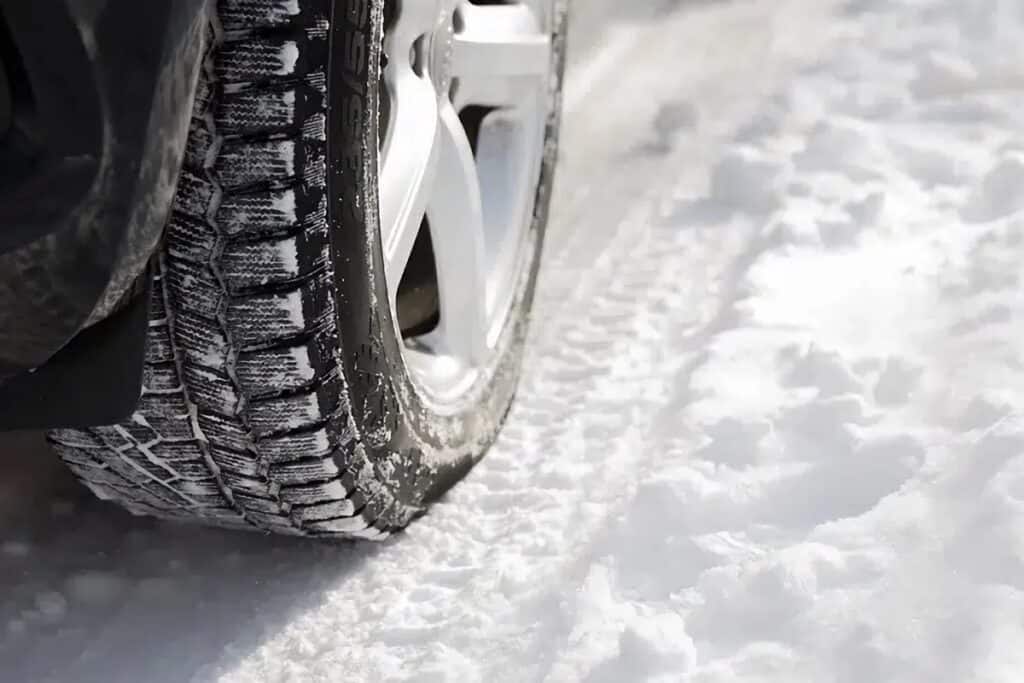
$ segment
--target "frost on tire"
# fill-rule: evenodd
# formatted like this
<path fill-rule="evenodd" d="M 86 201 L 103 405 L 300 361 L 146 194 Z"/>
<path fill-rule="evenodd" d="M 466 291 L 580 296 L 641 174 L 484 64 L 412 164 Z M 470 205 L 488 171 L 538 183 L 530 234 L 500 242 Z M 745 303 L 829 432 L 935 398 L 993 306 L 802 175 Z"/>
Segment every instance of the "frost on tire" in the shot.
<path fill-rule="evenodd" d="M 326 213 L 325 133 L 328 3 L 225 0 L 211 19 L 206 56 L 196 99 L 185 163 L 162 251 L 157 259 L 142 400 L 135 416 L 120 425 L 86 430 L 61 430 L 50 434 L 53 445 L 75 474 L 101 498 L 117 501 L 133 512 L 173 518 L 197 518 L 220 525 L 255 528 L 289 534 L 379 536 L 405 523 L 414 511 L 401 509 L 376 480 L 348 422 L 337 359 L 336 307 Z"/>

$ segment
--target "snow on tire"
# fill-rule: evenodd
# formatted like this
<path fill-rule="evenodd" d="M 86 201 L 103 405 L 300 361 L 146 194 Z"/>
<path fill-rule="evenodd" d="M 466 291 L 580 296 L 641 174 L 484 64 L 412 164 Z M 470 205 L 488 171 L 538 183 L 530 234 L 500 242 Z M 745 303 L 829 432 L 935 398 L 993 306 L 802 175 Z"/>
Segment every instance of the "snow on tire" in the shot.
<path fill-rule="evenodd" d="M 536 271 L 537 252 L 502 339 L 502 353 L 460 414 L 435 414 L 406 374 L 390 310 L 381 306 L 380 245 L 374 210 L 376 185 L 374 157 L 384 15 L 384 0 L 221 0 L 212 11 L 204 65 L 198 86 L 185 163 L 164 243 L 155 260 L 143 394 L 135 415 L 118 425 L 52 431 L 50 441 L 71 470 L 101 498 L 115 501 L 134 513 L 305 536 L 381 538 L 401 528 L 470 469 L 494 439 L 513 395 Z M 558 106 L 552 108 L 533 228 L 540 248 L 553 167 Z M 358 44 L 363 51 L 354 73 L 332 74 L 332 51 Z M 552 94 L 557 105 L 563 50 L 558 47 Z M 556 27 L 562 36 L 564 9 Z"/>

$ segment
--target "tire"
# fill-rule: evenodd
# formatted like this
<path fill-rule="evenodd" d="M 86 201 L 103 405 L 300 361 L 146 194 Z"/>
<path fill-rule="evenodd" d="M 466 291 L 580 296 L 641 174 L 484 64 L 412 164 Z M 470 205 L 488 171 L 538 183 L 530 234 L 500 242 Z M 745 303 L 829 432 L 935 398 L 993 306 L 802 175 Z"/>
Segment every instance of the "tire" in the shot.
<path fill-rule="evenodd" d="M 185 164 L 164 242 L 155 259 L 144 388 L 137 412 L 119 425 L 52 431 L 50 441 L 71 470 L 99 497 L 116 502 L 136 514 L 303 536 L 381 538 L 405 526 L 470 470 L 495 439 L 514 395 L 541 247 L 554 168 L 566 18 L 563 0 L 553 2 L 551 100 L 530 234 L 529 262 L 517 290 L 492 361 L 455 409 L 437 410 L 405 366 L 402 341 L 390 307 L 376 305 L 387 295 L 377 208 L 377 156 L 384 20 L 384 0 L 298 0 L 221 0 L 211 16 L 206 59 L 198 87 Z"/>

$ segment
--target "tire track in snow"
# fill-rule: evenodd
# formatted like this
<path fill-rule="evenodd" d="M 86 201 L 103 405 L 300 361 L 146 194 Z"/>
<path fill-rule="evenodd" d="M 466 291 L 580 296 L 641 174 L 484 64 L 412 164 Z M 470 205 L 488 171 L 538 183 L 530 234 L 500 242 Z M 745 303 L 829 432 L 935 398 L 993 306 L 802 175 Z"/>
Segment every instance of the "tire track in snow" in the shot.
<path fill-rule="evenodd" d="M 651 452 L 657 411 L 700 354 L 701 331 L 713 323 L 723 305 L 713 288 L 744 251 L 750 230 L 724 227 L 698 238 L 660 219 L 662 197 L 684 190 L 698 195 L 720 145 L 753 115 L 759 100 L 747 98 L 750 82 L 767 95 L 780 79 L 811 59 L 823 43 L 805 43 L 780 58 L 771 39 L 723 64 L 724 75 L 681 69 L 675 82 L 661 81 L 665 94 L 635 106 L 612 105 L 605 119 L 589 120 L 580 113 L 567 119 L 566 159 L 561 191 L 571 196 L 555 213 L 555 224 L 574 231 L 557 235 L 545 267 L 524 384 L 501 441 L 474 474 L 388 551 L 325 598 L 326 605 L 300 617 L 225 677 L 226 681 L 300 674 L 315 681 L 336 666 L 359 678 L 459 673 L 464 680 L 537 680 L 559 664 L 560 645 L 575 647 L 564 610 L 544 603 L 553 597 L 551 586 L 580 585 L 594 565 L 593 549 L 612 522 L 629 504 L 639 480 L 666 456 Z M 689 50 L 713 52 L 767 25 L 780 25 L 797 13 L 807 22 L 806 9 L 796 2 L 783 5 L 764 3 L 678 15 L 638 37 L 629 62 L 644 63 L 657 51 L 683 62 Z M 650 133 L 636 122 L 650 118 L 682 93 L 700 100 L 707 125 L 677 132 L 669 155 L 651 159 L 633 156 Z M 639 74 L 626 91 L 600 82 L 589 96 L 596 102 L 642 102 L 652 83 Z M 617 145 L 589 149 L 577 141 L 601 127 Z M 573 192 L 578 181 L 605 190 L 605 197 Z M 694 334 L 693 350 L 681 354 L 675 340 Z M 508 661 L 532 662 L 529 672 L 506 670 Z M 601 156 L 600 174 L 583 174 L 577 163 L 591 166 Z M 646 179 L 637 195 L 635 177 Z M 637 163 L 653 170 L 638 175 Z M 821 22 L 829 8 L 819 4 Z"/>
<path fill-rule="evenodd" d="M 10 680 L 250 680 L 634 680 L 646 674 L 676 681 L 700 653 L 695 680 L 863 681 L 1018 680 L 1024 479 L 1020 414 L 1020 195 L 1004 189 L 1020 179 L 1019 105 L 1004 89 L 1020 82 L 1008 56 L 1021 44 L 1020 4 L 1014 0 L 862 0 L 846 3 L 854 22 L 843 48 L 790 85 L 789 76 L 829 28 L 806 15 L 832 6 L 803 0 L 797 3 L 739 2 L 649 24 L 639 22 L 622 71 L 593 68 L 592 89 L 569 119 L 555 221 L 522 395 L 503 441 L 479 470 L 429 517 L 387 546 L 338 549 L 136 520 L 86 497 L 38 448 L 7 441 L 0 490 L 0 657 Z M 755 259 L 762 245 L 755 224 L 665 213 L 698 197 L 740 123 L 760 124 L 758 111 L 781 87 L 789 98 L 783 148 L 758 148 L 792 161 L 801 181 L 786 187 L 790 250 Z M 579 0 L 577 11 L 601 12 L 638 3 Z M 657 249 L 679 266 L 677 282 L 653 261 Z M 888 193 L 881 210 L 863 194 L 881 184 Z M 738 315 L 755 317 L 732 321 L 730 301 L 746 295 Z M 635 407 L 666 401 L 655 417 Z M 629 67 L 667 64 L 658 73 Z M 611 353 L 629 360 L 616 370 Z"/>

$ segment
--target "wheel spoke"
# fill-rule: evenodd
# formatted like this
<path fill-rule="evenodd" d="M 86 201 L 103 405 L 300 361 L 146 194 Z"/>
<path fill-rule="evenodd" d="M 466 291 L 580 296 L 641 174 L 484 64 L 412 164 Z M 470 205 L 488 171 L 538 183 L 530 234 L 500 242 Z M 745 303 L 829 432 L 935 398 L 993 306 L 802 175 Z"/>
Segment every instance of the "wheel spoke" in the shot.
<path fill-rule="evenodd" d="M 467 104 L 483 104 L 495 106 L 514 103 L 524 88 L 535 88 L 538 81 L 545 77 L 550 69 L 551 49 L 550 36 L 540 28 L 540 21 L 535 11 L 525 4 L 479 6 L 464 2 L 459 7 L 462 27 L 453 40 L 452 73 L 459 83 L 457 107 Z"/>
<path fill-rule="evenodd" d="M 407 49 L 418 37 L 433 30 L 436 26 L 438 16 L 442 9 L 451 0 L 399 0 L 398 11 L 395 23 L 386 37 L 388 42 Z M 402 58 L 406 56 L 400 49 L 388 53 L 393 57 Z"/>
<path fill-rule="evenodd" d="M 455 109 L 450 104 L 441 108 L 441 127 L 438 166 L 438 174 L 445 180 L 435 186 L 428 210 L 440 295 L 440 335 L 446 345 L 446 351 L 472 364 L 480 362 L 485 357 L 487 344 L 486 280 L 484 260 L 484 227 L 480 184 L 471 146 Z"/>
<path fill-rule="evenodd" d="M 544 111 L 552 66 L 551 0 L 515 0 L 499 4 L 476 4 L 466 0 L 395 0 L 384 40 L 386 99 L 382 100 L 383 121 L 379 175 L 380 219 L 386 281 L 396 332 L 403 335 L 403 357 L 407 368 L 433 399 L 453 406 L 492 363 L 494 335 L 503 331 L 513 307 L 512 295 L 528 260 L 524 246 L 543 144 Z M 433 330 L 399 321 L 398 294 L 404 275 L 414 285 L 411 268 L 425 267 L 417 240 L 425 216 L 428 220 L 437 286 L 428 292 L 440 311 Z M 465 113 L 466 126 L 459 117 L 467 105 L 480 105 Z"/>
<path fill-rule="evenodd" d="M 392 291 L 396 292 L 419 230 L 434 183 L 441 135 L 436 94 L 428 83 L 417 77 L 411 71 L 398 76 L 387 143 L 384 148 L 380 176 L 380 217 L 386 276 Z"/>

